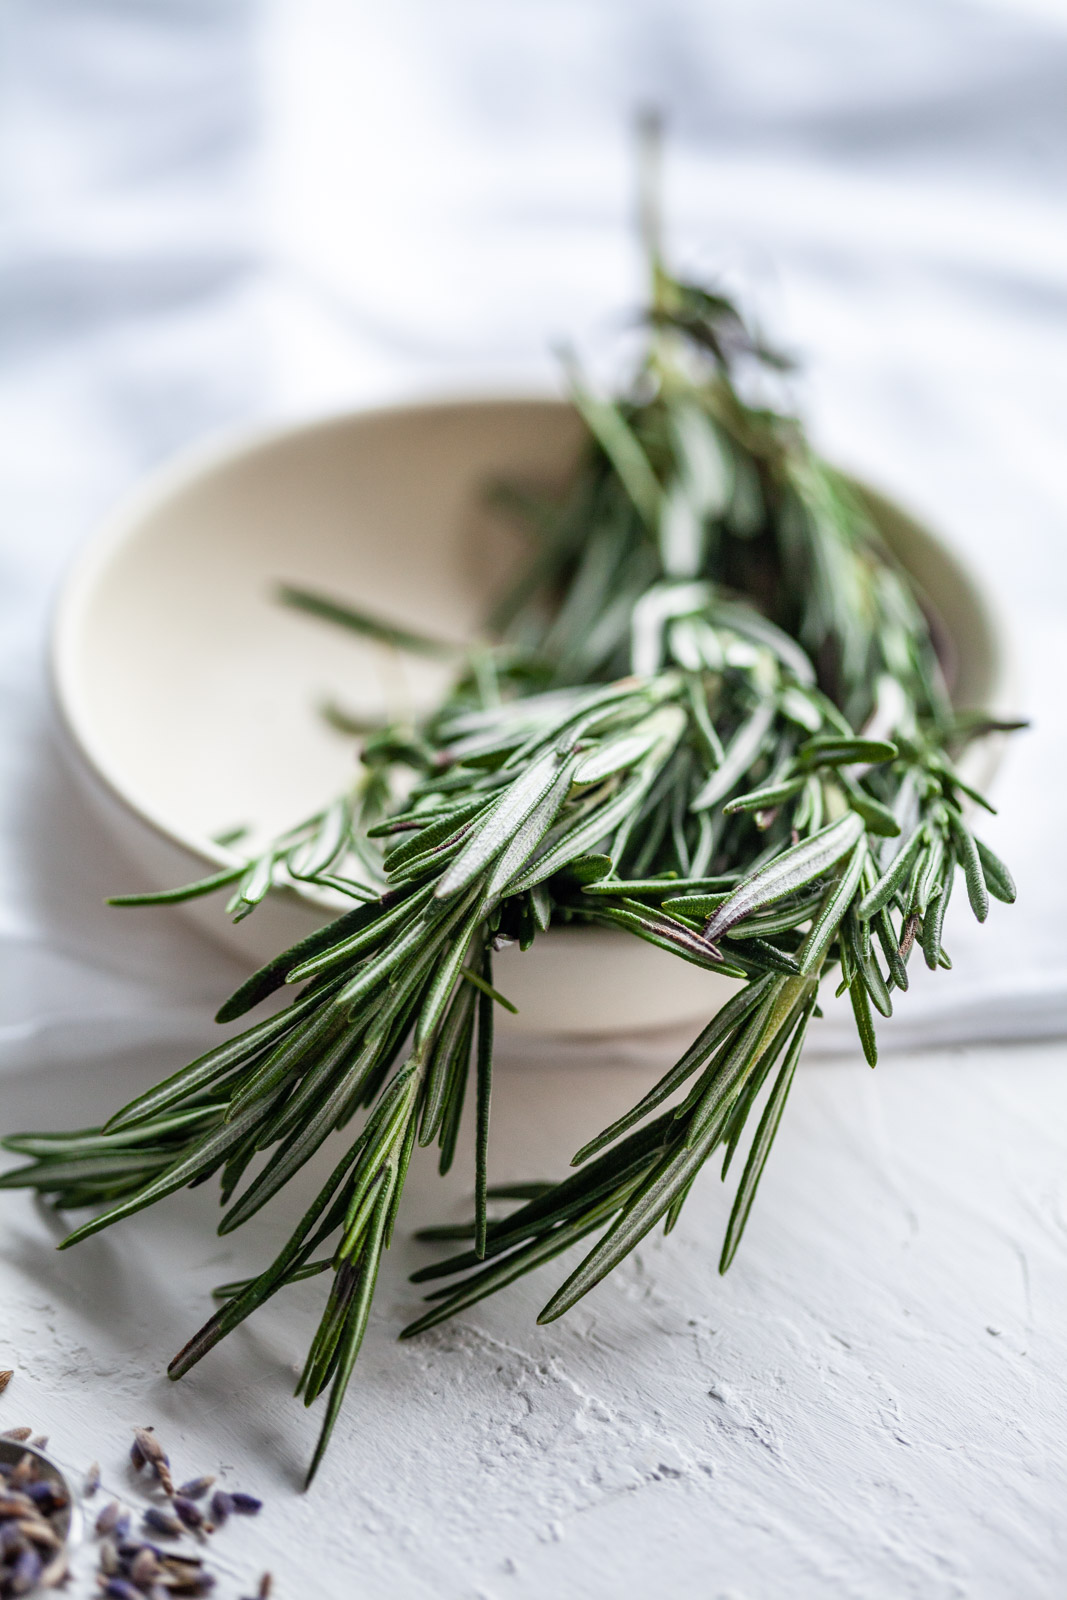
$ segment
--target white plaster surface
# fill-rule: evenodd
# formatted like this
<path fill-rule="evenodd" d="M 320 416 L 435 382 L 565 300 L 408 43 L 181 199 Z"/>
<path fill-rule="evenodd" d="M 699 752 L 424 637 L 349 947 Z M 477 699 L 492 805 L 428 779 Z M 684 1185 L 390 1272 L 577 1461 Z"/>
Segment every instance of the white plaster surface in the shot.
<path fill-rule="evenodd" d="M 190 1193 L 65 1257 L 53 1253 L 57 1225 L 29 1200 L 7 1200 L 0 1262 L 1 1354 L 18 1372 L 0 1407 L 3 1424 L 33 1423 L 70 1465 L 103 1462 L 106 1487 L 131 1493 L 122 1464 L 132 1423 L 154 1422 L 181 1473 L 216 1471 L 267 1501 L 256 1523 L 231 1523 L 213 1545 L 230 1596 L 269 1566 L 281 1597 L 536 1600 L 668 1594 L 738 1600 L 785 1596 L 934 1600 L 1042 1600 L 1063 1593 L 1067 1576 L 1067 1177 L 1067 1047 L 1055 1044 L 894 1056 L 872 1073 L 858 1060 L 809 1063 L 802 1072 L 743 1249 L 725 1280 L 714 1270 L 727 1201 L 713 1173 L 703 1176 L 670 1240 L 655 1239 L 563 1322 L 538 1330 L 532 1318 L 564 1271 L 559 1263 L 442 1329 L 400 1346 L 394 1336 L 418 1304 L 404 1274 L 428 1256 L 403 1229 L 388 1259 L 368 1340 L 330 1458 L 309 1497 L 297 1491 L 316 1421 L 286 1394 L 316 1317 L 317 1285 L 308 1283 L 273 1303 L 177 1387 L 160 1376 L 164 1360 L 205 1312 L 209 1287 L 250 1267 L 282 1236 L 280 1215 L 231 1241 L 212 1238 L 213 1197 Z M 559 1170 L 570 1149 L 639 1092 L 647 1077 L 631 1066 L 580 1073 L 565 1063 L 499 1074 L 493 1145 L 500 1174 L 534 1176 Z M 34 1125 L 60 1097 L 75 1122 L 117 1087 L 114 1062 L 86 1065 L 77 1082 L 39 1070 L 5 1080 L 5 1116 Z M 443 1210 L 437 1175 L 423 1167 L 413 1176 L 403 1220 L 410 1226 Z M 449 1180 L 445 1214 L 464 1213 L 468 1175 Z M 131 1090 L 152 1063 L 141 1060 L 117 1071 Z"/>

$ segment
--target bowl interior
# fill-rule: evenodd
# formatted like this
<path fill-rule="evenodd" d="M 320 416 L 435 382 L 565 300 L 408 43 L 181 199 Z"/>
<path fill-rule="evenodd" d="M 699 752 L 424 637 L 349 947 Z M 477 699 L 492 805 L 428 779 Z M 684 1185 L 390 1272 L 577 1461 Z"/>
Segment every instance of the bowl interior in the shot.
<path fill-rule="evenodd" d="M 70 582 L 57 631 L 57 684 L 66 720 L 98 774 L 151 822 L 198 849 L 222 830 L 244 824 L 265 838 L 312 810 L 348 780 L 354 743 L 315 712 L 325 700 L 368 720 L 430 705 L 448 669 L 323 624 L 278 604 L 275 590 L 284 581 L 337 593 L 400 623 L 459 643 L 474 637 L 491 599 L 521 556 L 521 538 L 485 509 L 485 487 L 497 476 L 560 478 L 573 456 L 579 429 L 568 409 L 551 403 L 519 402 L 428 407 L 346 417 L 277 435 L 167 473 L 109 528 Z"/>

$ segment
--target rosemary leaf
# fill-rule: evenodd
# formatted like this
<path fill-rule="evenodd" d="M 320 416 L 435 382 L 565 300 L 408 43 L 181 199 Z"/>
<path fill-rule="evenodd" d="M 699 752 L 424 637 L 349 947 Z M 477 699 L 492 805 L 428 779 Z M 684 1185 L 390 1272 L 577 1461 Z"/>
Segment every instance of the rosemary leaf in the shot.
<path fill-rule="evenodd" d="M 545 1306 L 543 1322 L 563 1314 L 662 1222 L 670 1233 L 706 1161 L 722 1145 L 724 1178 L 764 1097 L 723 1242 L 720 1271 L 733 1260 L 787 1101 L 820 982 L 837 966 L 866 1060 L 876 1062 L 873 1010 L 888 1017 L 917 939 L 930 968 L 950 968 L 941 930 L 958 865 L 975 915 L 1016 896 L 1009 872 L 963 820 L 964 797 L 989 805 L 958 776 L 953 759 L 967 740 L 1006 724 L 952 710 L 922 604 L 878 536 L 877 506 L 816 454 L 795 417 L 747 402 L 736 363 L 777 371 L 782 364 L 721 291 L 671 276 L 650 225 L 652 302 L 644 319 L 648 345 L 630 388 L 608 400 L 592 395 L 571 364 L 575 405 L 589 432 L 571 481 L 557 491 L 517 484 L 494 497 L 533 528 L 537 547 L 481 642 L 466 652 L 325 595 L 282 585 L 283 602 L 390 647 L 450 661 L 454 675 L 437 706 L 417 719 L 363 730 L 354 777 L 344 792 L 240 862 L 182 888 L 119 898 L 119 904 L 164 904 L 231 888 L 230 913 L 241 920 L 276 891 L 311 884 L 345 894 L 356 906 L 262 966 L 217 1011 L 220 1022 L 241 1018 L 289 983 L 307 985 L 286 1007 L 176 1071 L 97 1127 L 70 1134 L 16 1133 L 4 1143 L 27 1162 L 0 1178 L 0 1188 L 34 1187 L 61 1208 L 93 1207 L 69 1245 L 173 1193 L 218 1176 L 225 1234 L 271 1203 L 339 1130 L 357 1124 L 327 1180 L 262 1273 L 215 1291 L 220 1304 L 168 1368 L 178 1378 L 284 1286 L 329 1276 L 299 1384 L 305 1403 L 327 1402 L 308 1481 L 320 1466 L 365 1336 L 383 1252 L 389 1247 L 414 1146 L 438 1141 L 442 1173 L 455 1161 L 473 1075 L 474 1212 L 470 1222 L 423 1232 L 466 1244 L 413 1276 L 442 1282 L 405 1338 L 467 1308 L 584 1239 L 588 1252 Z M 524 952 L 560 925 L 619 929 L 739 985 L 660 1081 L 582 1148 L 562 1181 L 497 1189 L 520 1205 L 506 1217 L 487 1214 L 494 1010 L 491 952 L 511 943 Z"/>
<path fill-rule="evenodd" d="M 823 875 L 854 847 L 863 834 L 863 822 L 855 813 L 849 812 L 837 822 L 782 852 L 736 889 L 712 915 L 705 928 L 706 938 L 713 940 L 746 917 L 805 887 Z"/>

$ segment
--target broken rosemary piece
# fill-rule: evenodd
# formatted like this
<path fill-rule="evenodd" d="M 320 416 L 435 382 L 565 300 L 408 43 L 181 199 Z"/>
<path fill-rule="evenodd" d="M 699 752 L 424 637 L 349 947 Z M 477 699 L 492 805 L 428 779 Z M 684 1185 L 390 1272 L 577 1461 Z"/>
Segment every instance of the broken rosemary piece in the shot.
<path fill-rule="evenodd" d="M 889 1016 L 916 944 L 930 967 L 950 965 L 940 937 L 957 870 L 976 917 L 1015 894 L 1007 869 L 972 833 L 955 756 L 994 723 L 953 713 L 925 616 L 857 488 L 814 452 L 797 420 L 746 397 L 774 358 L 725 296 L 669 275 L 653 242 L 647 349 L 627 395 L 597 398 L 575 371 L 572 392 L 590 437 L 566 494 L 552 501 L 516 486 L 496 499 L 528 524 L 535 549 L 528 570 L 491 619 L 492 642 L 461 661 L 446 701 L 417 727 L 390 727 L 365 738 L 354 788 L 246 863 L 183 889 L 123 898 L 125 904 L 176 901 L 227 886 L 232 917 L 249 916 L 274 886 L 316 884 L 348 894 L 352 908 L 250 977 L 217 1014 L 230 1023 L 288 987 L 289 1001 L 84 1133 L 10 1135 L 4 1145 L 30 1159 L 0 1184 L 36 1188 L 64 1208 L 93 1208 L 68 1246 L 188 1185 L 219 1178 L 225 1234 L 250 1219 L 330 1140 L 336 1163 L 279 1255 L 254 1278 L 219 1288 L 217 1310 L 170 1364 L 177 1379 L 285 1285 L 323 1274 L 328 1293 L 297 1389 L 308 1405 L 329 1392 L 309 1481 L 322 1459 L 360 1349 L 415 1144 L 439 1146 L 442 1173 L 454 1162 L 465 1101 L 474 1102 L 475 1216 L 469 1228 L 428 1231 L 470 1246 L 416 1274 L 416 1281 L 447 1280 L 404 1336 L 417 1334 L 584 1240 L 585 1252 L 541 1314 L 548 1321 L 567 1311 L 659 1224 L 673 1229 L 695 1178 L 715 1151 L 742 1169 L 719 1268 L 734 1256 L 782 1115 L 823 976 L 837 970 L 868 1062 L 877 1060 L 873 1013 Z M 556 924 L 617 927 L 741 985 L 679 1060 L 636 1106 L 577 1154 L 574 1172 L 557 1185 L 513 1186 L 500 1195 L 522 1203 L 505 1219 L 487 1217 L 494 1006 L 493 952 L 511 941 L 525 949 Z M 404 649 L 442 650 L 332 597 L 286 590 L 286 602 Z"/>

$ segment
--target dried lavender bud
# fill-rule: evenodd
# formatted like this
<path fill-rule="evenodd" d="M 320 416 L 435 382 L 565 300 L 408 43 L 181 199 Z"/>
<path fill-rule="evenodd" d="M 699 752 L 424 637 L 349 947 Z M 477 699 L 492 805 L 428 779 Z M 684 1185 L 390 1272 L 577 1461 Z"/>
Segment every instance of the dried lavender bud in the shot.
<path fill-rule="evenodd" d="M 131 1525 L 131 1514 L 128 1512 L 123 1512 L 119 1517 L 115 1525 L 114 1533 L 117 1539 L 123 1540 L 128 1536 Z"/>
<path fill-rule="evenodd" d="M 117 1547 L 120 1560 L 125 1564 L 129 1564 L 143 1549 L 149 1549 L 161 1559 L 164 1553 L 160 1548 L 144 1540 L 125 1538 L 119 1542 Z"/>
<path fill-rule="evenodd" d="M 118 1501 L 112 1500 L 100 1512 L 95 1523 L 95 1531 L 98 1537 L 115 1532 L 120 1516 L 121 1510 Z"/>
<path fill-rule="evenodd" d="M 146 1545 L 139 1551 L 130 1564 L 129 1571 L 129 1577 L 139 1588 L 144 1589 L 150 1585 L 160 1570 L 160 1563 L 151 1547 Z"/>
<path fill-rule="evenodd" d="M 26 1490 L 27 1494 L 40 1509 L 47 1511 L 65 1505 L 65 1498 L 58 1494 L 56 1485 L 46 1480 L 28 1483 Z"/>
<path fill-rule="evenodd" d="M 92 1498 L 99 1489 L 101 1481 L 101 1470 L 98 1462 L 93 1462 L 86 1474 L 83 1489 L 83 1497 Z"/>
<path fill-rule="evenodd" d="M 178 1488 L 177 1494 L 187 1499 L 198 1500 L 204 1497 L 216 1481 L 215 1475 L 205 1475 L 186 1482 Z"/>
<path fill-rule="evenodd" d="M 160 1581 L 173 1587 L 186 1587 L 195 1583 L 204 1575 L 202 1563 L 199 1558 L 159 1552 L 162 1568 Z"/>
<path fill-rule="evenodd" d="M 119 1553 L 111 1538 L 105 1538 L 101 1543 L 99 1551 L 99 1569 L 106 1577 L 118 1573 L 120 1565 Z"/>
<path fill-rule="evenodd" d="M 160 1574 L 159 1583 L 161 1590 L 185 1595 L 206 1595 L 214 1588 L 217 1581 L 214 1575 L 200 1568 L 178 1563 L 166 1562 L 164 1571 Z"/>
<path fill-rule="evenodd" d="M 51 1524 L 39 1516 L 21 1520 L 17 1525 L 20 1532 L 30 1539 L 39 1547 L 48 1550 L 55 1550 L 61 1547 L 61 1541 Z"/>
<path fill-rule="evenodd" d="M 159 1591 L 161 1594 L 172 1593 L 194 1596 L 206 1596 L 214 1590 L 217 1580 L 215 1576 L 206 1572 L 199 1572 L 186 1579 L 172 1583 Z"/>
<path fill-rule="evenodd" d="M 27 1545 L 16 1557 L 11 1566 L 7 1585 L 9 1593 L 14 1596 L 27 1594 L 38 1584 L 43 1568 L 42 1560 L 32 1545 Z"/>
<path fill-rule="evenodd" d="M 134 1443 L 131 1447 L 130 1458 L 135 1470 L 140 1471 L 146 1465 L 150 1466 L 154 1475 L 168 1496 L 174 1494 L 174 1487 L 169 1468 L 169 1458 L 156 1437 L 153 1430 L 149 1428 L 136 1428 Z"/>
<path fill-rule="evenodd" d="M 187 1528 L 195 1530 L 201 1528 L 204 1522 L 203 1513 L 194 1501 L 178 1493 L 172 1501 L 173 1509 L 179 1519 Z"/>
<path fill-rule="evenodd" d="M 233 1512 L 244 1515 L 256 1515 L 261 1510 L 263 1502 L 259 1499 L 249 1494 L 239 1491 L 233 1491 L 230 1496 Z"/>
<path fill-rule="evenodd" d="M 103 1594 L 110 1600 L 144 1600 L 144 1593 L 127 1579 L 120 1576 L 110 1578 L 103 1590 Z"/>
<path fill-rule="evenodd" d="M 11 1517 L 18 1518 L 33 1512 L 33 1503 L 23 1494 L 10 1491 L 0 1497 L 0 1517 Z"/>
<path fill-rule="evenodd" d="M 244 1600 L 269 1600 L 272 1590 L 273 1582 L 271 1573 L 267 1572 L 262 1575 L 257 1587 L 256 1596 L 244 1597 Z"/>
<path fill-rule="evenodd" d="M 15 1427 L 0 1433 L 0 1438 L 5 1439 L 12 1440 L 16 1442 L 24 1442 L 30 1439 L 33 1431 L 31 1427 Z"/>
<path fill-rule="evenodd" d="M 169 1537 L 176 1537 L 181 1535 L 182 1525 L 174 1515 L 158 1507 L 150 1506 L 143 1512 L 143 1519 L 146 1526 L 156 1532 Z"/>
<path fill-rule="evenodd" d="M 210 1507 L 213 1520 L 217 1527 L 224 1524 L 235 1508 L 233 1498 L 227 1491 L 220 1489 L 215 1491 L 211 1498 Z"/>
<path fill-rule="evenodd" d="M 144 1460 L 151 1463 L 169 1465 L 169 1459 L 151 1428 L 134 1428 L 135 1442 Z"/>
<path fill-rule="evenodd" d="M 10 1383 L 14 1375 L 13 1371 L 9 1369 L 0 1370 L 0 1395 L 4 1392 Z"/>
<path fill-rule="evenodd" d="M 32 1437 L 30 1441 L 33 1447 L 41 1451 L 46 1450 L 49 1442 L 49 1437 L 46 1435 L 38 1435 Z"/>
<path fill-rule="evenodd" d="M 24 1537 L 17 1521 L 8 1519 L 0 1520 L 0 1558 L 6 1558 L 13 1551 L 21 1546 Z"/>

